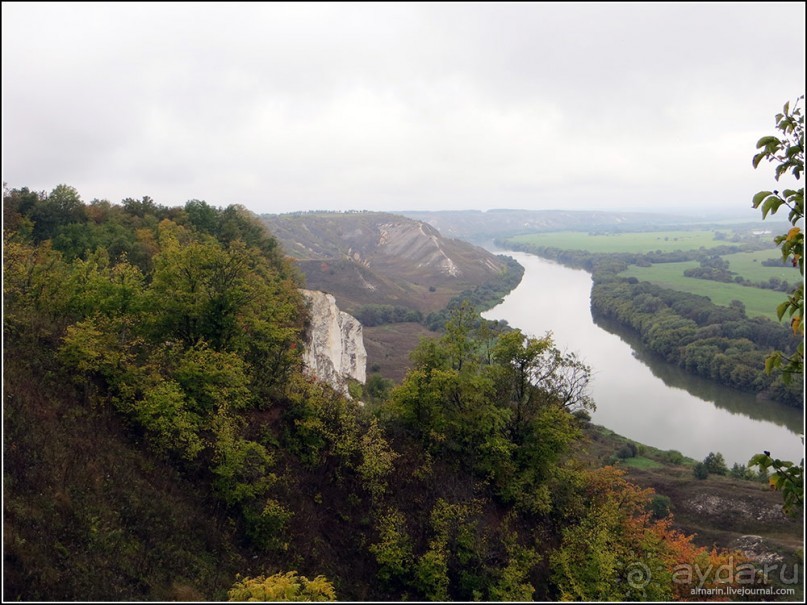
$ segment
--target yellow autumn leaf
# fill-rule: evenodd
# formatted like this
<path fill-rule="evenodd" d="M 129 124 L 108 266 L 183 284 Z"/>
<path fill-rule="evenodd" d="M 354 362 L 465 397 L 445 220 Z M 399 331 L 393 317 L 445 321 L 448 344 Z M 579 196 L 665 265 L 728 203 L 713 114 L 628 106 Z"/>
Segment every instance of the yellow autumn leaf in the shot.
<path fill-rule="evenodd" d="M 798 333 L 801 322 L 801 318 L 800 316 L 796 316 L 792 318 L 791 322 L 791 326 L 794 333 L 794 335 Z"/>
<path fill-rule="evenodd" d="M 786 240 L 789 241 L 795 238 L 800 232 L 800 228 L 798 227 L 794 227 L 789 230 L 787 235 Z"/>

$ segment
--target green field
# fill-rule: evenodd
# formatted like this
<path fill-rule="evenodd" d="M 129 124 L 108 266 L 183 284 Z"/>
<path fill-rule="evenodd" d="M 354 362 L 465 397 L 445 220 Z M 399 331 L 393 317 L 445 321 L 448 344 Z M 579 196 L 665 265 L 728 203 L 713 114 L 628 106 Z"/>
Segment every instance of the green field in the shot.
<path fill-rule="evenodd" d="M 748 317 L 763 316 L 777 321 L 775 309 L 786 297 L 785 293 L 733 284 L 687 277 L 683 275 L 685 269 L 699 266 L 697 260 L 688 262 L 655 264 L 649 267 L 631 266 L 619 275 L 625 277 L 635 277 L 642 281 L 647 281 L 664 287 L 709 297 L 714 304 L 729 306 L 732 300 L 740 300 L 745 306 Z M 734 254 L 724 258 L 731 259 Z"/>
<path fill-rule="evenodd" d="M 783 265 L 776 267 L 763 266 L 761 261 L 781 258 L 780 251 L 772 246 L 771 250 L 748 252 L 726 255 L 721 257 L 729 262 L 729 270 L 734 272 L 751 281 L 756 282 L 766 281 L 773 277 L 792 283 L 800 281 L 800 275 L 797 269 L 791 266 Z"/>
<path fill-rule="evenodd" d="M 643 456 L 637 456 L 620 460 L 623 465 L 639 469 L 651 469 L 664 468 L 664 464 Z"/>
<path fill-rule="evenodd" d="M 660 250 L 664 252 L 709 248 L 730 244 L 731 242 L 715 240 L 713 230 L 682 230 L 680 231 L 647 232 L 608 234 L 590 234 L 579 231 L 571 231 L 540 233 L 511 237 L 510 241 L 534 245 L 566 249 L 584 250 L 596 253 L 609 253 L 620 252 L 645 253 Z"/>
<path fill-rule="evenodd" d="M 608 234 L 593 234 L 577 231 L 539 233 L 512 237 L 511 241 L 533 245 L 570 250 L 583 250 L 595 253 L 645 253 L 655 251 L 670 252 L 713 248 L 724 245 L 733 245 L 730 241 L 714 239 L 715 231 L 702 229 Z M 646 267 L 631 266 L 619 275 L 653 283 L 660 286 L 709 297 L 714 304 L 728 306 L 734 299 L 744 303 L 748 317 L 763 316 L 777 321 L 775 309 L 787 297 L 784 293 L 771 290 L 744 286 L 736 284 L 687 277 L 683 274 L 686 269 L 699 267 L 697 260 L 673 263 L 661 263 Z M 771 248 L 767 250 L 730 254 L 721 256 L 729 262 L 729 270 L 752 282 L 762 282 L 774 277 L 790 282 L 798 282 L 800 278 L 798 271 L 790 267 L 768 267 L 761 265 L 762 261 L 779 257 L 779 251 L 771 240 Z"/>

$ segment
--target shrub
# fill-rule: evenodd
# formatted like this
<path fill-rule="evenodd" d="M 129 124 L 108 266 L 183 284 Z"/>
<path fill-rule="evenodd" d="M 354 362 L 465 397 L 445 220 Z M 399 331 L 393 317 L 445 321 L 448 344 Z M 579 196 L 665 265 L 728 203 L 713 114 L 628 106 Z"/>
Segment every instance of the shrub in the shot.
<path fill-rule="evenodd" d="M 629 458 L 635 457 L 637 454 L 637 448 L 635 444 L 631 442 L 628 442 L 619 449 L 616 454 L 618 458 L 624 459 Z"/>
<path fill-rule="evenodd" d="M 672 464 L 680 464 L 684 462 L 684 457 L 682 453 L 676 450 L 668 450 L 662 454 L 662 459 Z"/>
<path fill-rule="evenodd" d="M 659 494 L 655 494 L 648 505 L 651 514 L 654 519 L 664 519 L 670 515 L 671 502 L 669 497 Z"/>
<path fill-rule="evenodd" d="M 752 472 L 744 465 L 737 463 L 735 463 L 729 471 L 729 475 L 734 478 L 739 479 L 747 480 L 753 478 Z"/>
<path fill-rule="evenodd" d="M 725 475 L 729 473 L 723 456 L 719 453 L 710 453 L 703 459 L 703 463 L 706 467 L 709 473 L 726 476 Z"/>
<path fill-rule="evenodd" d="M 709 470 L 705 463 L 699 462 L 694 465 L 693 470 L 693 474 L 696 479 L 703 480 L 707 479 L 709 474 Z"/>

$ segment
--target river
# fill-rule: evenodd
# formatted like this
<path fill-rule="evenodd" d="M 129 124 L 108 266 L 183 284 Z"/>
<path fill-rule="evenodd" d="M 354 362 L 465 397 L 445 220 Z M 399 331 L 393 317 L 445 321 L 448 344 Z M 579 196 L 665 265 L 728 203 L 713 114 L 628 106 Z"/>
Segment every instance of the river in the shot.
<path fill-rule="evenodd" d="M 571 268 L 526 253 L 492 250 L 513 257 L 526 268 L 523 280 L 499 305 L 482 314 L 487 320 L 503 319 L 526 334 L 539 337 L 551 331 L 557 348 L 576 353 L 592 370 L 590 390 L 596 405 L 592 421 L 630 439 L 664 450 L 673 449 L 700 461 L 710 452 L 721 452 L 729 466 L 736 462 L 746 464 L 754 454 L 769 450 L 774 457 L 797 461 L 802 459 L 804 450 L 802 443 L 803 411 L 769 401 L 757 401 L 754 395 L 742 392 L 690 375 L 643 350 L 637 338 L 615 325 L 593 321 L 589 304 L 592 281 L 589 273 Z"/>

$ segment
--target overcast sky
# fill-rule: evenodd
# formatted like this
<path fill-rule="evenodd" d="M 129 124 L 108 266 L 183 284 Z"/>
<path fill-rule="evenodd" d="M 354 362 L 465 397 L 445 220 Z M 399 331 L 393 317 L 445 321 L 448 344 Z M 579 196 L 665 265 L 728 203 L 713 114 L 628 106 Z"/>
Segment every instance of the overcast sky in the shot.
<path fill-rule="evenodd" d="M 581 209 L 748 208 L 755 191 L 774 187 L 772 166 L 751 167 L 757 138 L 774 132 L 774 114 L 805 91 L 805 4 L 800 2 L 676 3 L 447 3 L 443 4 L 351 3 L 2 3 L 2 174 L 7 187 L 49 191 L 62 182 L 76 187 L 84 200 L 149 196 L 170 207 L 197 198 L 219 207 L 238 202 L 259 214 L 311 209 L 427 210 L 473 208 Z"/>

